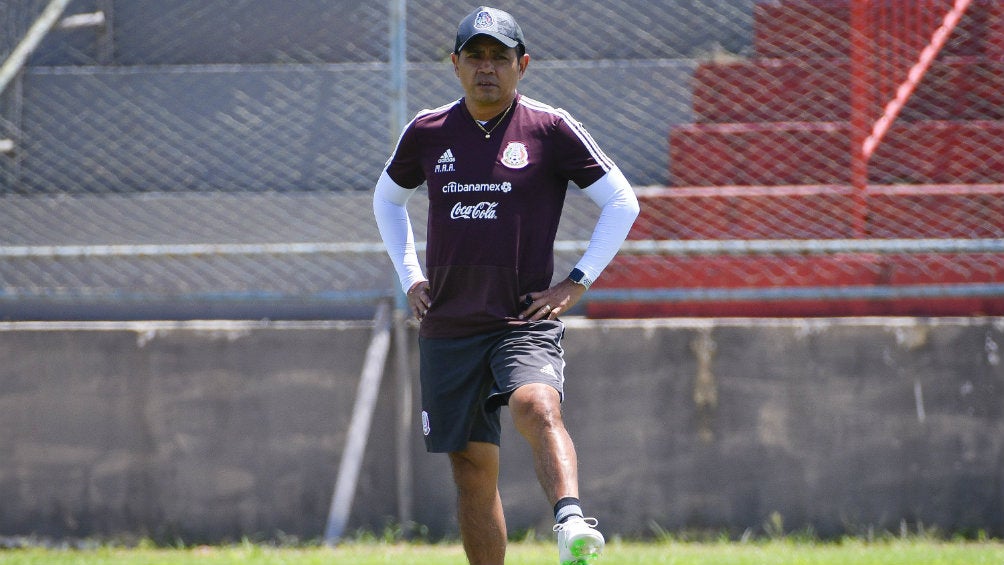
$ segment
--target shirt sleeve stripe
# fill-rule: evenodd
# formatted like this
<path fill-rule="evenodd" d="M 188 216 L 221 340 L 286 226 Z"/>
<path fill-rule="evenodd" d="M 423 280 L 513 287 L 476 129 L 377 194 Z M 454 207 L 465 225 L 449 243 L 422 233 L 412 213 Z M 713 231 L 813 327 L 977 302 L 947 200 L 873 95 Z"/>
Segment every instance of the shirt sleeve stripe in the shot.
<path fill-rule="evenodd" d="M 557 108 L 523 96 L 520 99 L 520 103 L 530 109 L 545 112 L 559 117 L 565 122 L 576 135 L 587 149 L 593 158 L 598 162 L 605 173 L 614 168 L 615 164 L 601 149 L 586 129 L 566 111 L 563 109 Z"/>
<path fill-rule="evenodd" d="M 426 116 L 448 111 L 455 106 L 460 103 L 460 99 L 434 109 L 424 109 L 418 112 L 415 116 L 400 132 L 393 151 L 391 155 L 384 164 L 384 171 L 388 168 L 399 150 L 401 141 L 406 131 L 414 125 L 416 121 Z"/>

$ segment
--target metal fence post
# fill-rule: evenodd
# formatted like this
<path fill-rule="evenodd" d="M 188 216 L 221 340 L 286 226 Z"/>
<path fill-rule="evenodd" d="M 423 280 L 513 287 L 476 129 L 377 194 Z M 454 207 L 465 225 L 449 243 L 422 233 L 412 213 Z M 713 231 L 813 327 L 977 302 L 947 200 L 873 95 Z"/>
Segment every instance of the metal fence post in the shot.
<path fill-rule="evenodd" d="M 409 316 L 408 306 L 404 295 L 399 289 L 396 294 L 396 306 L 394 319 L 394 332 L 397 390 L 398 394 L 396 435 L 397 499 L 398 522 L 404 535 L 408 535 L 413 516 L 413 501 L 411 448 L 410 433 L 412 422 L 412 393 L 407 324 Z M 407 23 L 406 0 L 390 0 L 389 59 L 390 74 L 389 81 L 390 86 L 389 139 L 392 151 L 407 122 Z M 392 281 L 392 288 L 396 289 L 399 285 L 396 278 Z"/>

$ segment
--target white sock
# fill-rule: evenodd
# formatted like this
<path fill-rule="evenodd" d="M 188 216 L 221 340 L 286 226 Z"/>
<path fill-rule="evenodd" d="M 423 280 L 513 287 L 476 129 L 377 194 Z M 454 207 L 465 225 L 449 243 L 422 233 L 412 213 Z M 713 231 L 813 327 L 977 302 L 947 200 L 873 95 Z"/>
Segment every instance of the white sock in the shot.
<path fill-rule="evenodd" d="M 574 516 L 582 517 L 583 515 L 580 506 L 573 504 L 569 504 L 559 509 L 555 517 L 556 523 L 561 523 Z"/>

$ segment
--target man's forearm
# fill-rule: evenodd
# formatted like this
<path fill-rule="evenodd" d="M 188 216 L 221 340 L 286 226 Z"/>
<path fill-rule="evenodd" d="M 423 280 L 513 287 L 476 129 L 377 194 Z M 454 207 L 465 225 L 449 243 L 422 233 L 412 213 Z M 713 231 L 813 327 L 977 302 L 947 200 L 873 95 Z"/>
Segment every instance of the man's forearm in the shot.
<path fill-rule="evenodd" d="M 406 205 L 413 191 L 399 186 L 384 171 L 377 183 L 374 193 L 373 209 L 379 231 L 390 258 L 399 277 L 402 290 L 406 293 L 415 283 L 426 279 L 420 265 L 415 247 L 413 231 Z"/>
<path fill-rule="evenodd" d="M 628 181 L 618 168 L 614 168 L 603 177 L 588 187 L 584 191 L 602 210 L 585 252 L 575 267 L 584 273 L 588 281 L 594 281 L 612 260 L 625 240 L 640 210 L 637 199 Z"/>

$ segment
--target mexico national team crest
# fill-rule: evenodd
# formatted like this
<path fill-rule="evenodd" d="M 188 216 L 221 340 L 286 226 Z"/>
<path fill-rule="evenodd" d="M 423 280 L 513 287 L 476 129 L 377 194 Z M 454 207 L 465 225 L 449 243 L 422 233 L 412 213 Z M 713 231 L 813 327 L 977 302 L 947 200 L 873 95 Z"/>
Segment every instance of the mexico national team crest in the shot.
<path fill-rule="evenodd" d="M 520 142 L 510 142 L 503 151 L 501 160 L 502 164 L 511 169 L 520 169 L 526 166 L 529 161 L 529 157 L 526 145 Z"/>
<path fill-rule="evenodd" d="M 477 15 L 475 19 L 474 24 L 475 29 L 492 29 L 494 25 L 494 21 L 490 13 L 486 11 L 480 11 Z"/>

